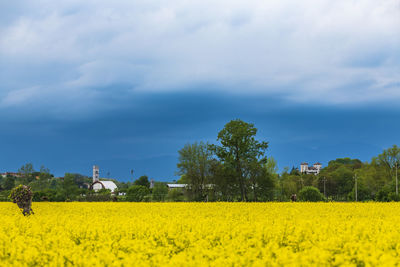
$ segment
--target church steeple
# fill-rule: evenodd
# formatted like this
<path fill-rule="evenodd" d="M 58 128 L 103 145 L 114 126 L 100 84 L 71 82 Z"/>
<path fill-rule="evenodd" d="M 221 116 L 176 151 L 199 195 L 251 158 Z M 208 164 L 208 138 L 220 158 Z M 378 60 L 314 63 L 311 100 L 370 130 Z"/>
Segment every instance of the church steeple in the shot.
<path fill-rule="evenodd" d="M 93 183 L 97 182 L 98 180 L 99 182 L 99 166 L 95 165 L 93 167 Z"/>

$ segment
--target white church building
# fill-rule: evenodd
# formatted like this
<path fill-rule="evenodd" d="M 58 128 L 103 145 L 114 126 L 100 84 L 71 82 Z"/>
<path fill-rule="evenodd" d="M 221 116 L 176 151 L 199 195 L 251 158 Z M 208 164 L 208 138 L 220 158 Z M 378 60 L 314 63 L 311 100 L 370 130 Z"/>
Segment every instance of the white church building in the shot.
<path fill-rule="evenodd" d="M 313 165 L 314 166 L 309 166 L 308 163 L 301 163 L 300 167 L 300 171 L 303 175 L 303 173 L 308 174 L 312 174 L 316 175 L 319 174 L 322 167 L 322 164 L 318 162 Z"/>
<path fill-rule="evenodd" d="M 99 173 L 99 166 L 95 165 L 93 167 L 93 182 L 90 187 L 90 189 L 92 189 L 97 192 L 98 191 L 102 189 L 107 189 L 111 191 L 113 193 L 118 189 L 116 185 L 113 181 L 101 180 L 100 182 Z"/>

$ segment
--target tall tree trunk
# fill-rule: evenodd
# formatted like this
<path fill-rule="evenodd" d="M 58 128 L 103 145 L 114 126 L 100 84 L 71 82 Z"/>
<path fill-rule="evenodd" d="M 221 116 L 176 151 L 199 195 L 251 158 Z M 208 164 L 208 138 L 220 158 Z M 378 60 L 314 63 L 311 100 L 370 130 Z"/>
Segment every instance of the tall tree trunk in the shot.
<path fill-rule="evenodd" d="M 32 208 L 31 209 L 32 200 L 30 200 L 28 201 L 18 202 L 16 203 L 20 209 L 21 209 L 24 216 L 29 215 L 32 213 L 33 214 L 34 214 Z"/>
<path fill-rule="evenodd" d="M 245 195 L 243 179 L 241 171 L 240 162 L 238 155 L 236 153 L 236 169 L 238 177 L 240 190 L 241 194 L 241 201 L 245 201 Z"/>
<path fill-rule="evenodd" d="M 258 200 L 256 190 L 256 185 L 254 181 L 253 182 L 253 189 L 254 199 L 257 203 Z"/>
<path fill-rule="evenodd" d="M 246 202 L 248 201 L 245 184 L 244 183 L 243 176 L 241 168 L 240 160 L 238 150 L 239 152 L 239 148 L 237 146 L 236 148 L 236 154 L 235 152 L 236 160 L 237 174 L 238 174 L 240 190 L 241 190 L 241 200 Z"/>

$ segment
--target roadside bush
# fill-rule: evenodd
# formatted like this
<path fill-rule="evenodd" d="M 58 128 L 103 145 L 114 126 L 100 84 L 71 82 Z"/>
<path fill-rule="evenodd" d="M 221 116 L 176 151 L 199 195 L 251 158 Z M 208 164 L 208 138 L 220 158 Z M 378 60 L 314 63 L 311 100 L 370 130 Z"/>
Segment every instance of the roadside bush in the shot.
<path fill-rule="evenodd" d="M 96 192 L 92 190 L 82 190 L 77 198 L 78 201 L 85 202 L 104 202 L 111 201 L 112 199 L 112 195 L 110 190 L 106 189 L 100 189 L 100 190 Z"/>
<path fill-rule="evenodd" d="M 163 183 L 158 182 L 156 183 L 155 183 L 153 188 L 152 189 L 152 200 L 160 202 L 160 201 L 164 201 L 168 193 L 168 189 L 166 185 Z"/>
<path fill-rule="evenodd" d="M 389 201 L 393 201 L 397 202 L 400 201 L 400 198 L 398 194 L 397 196 L 395 192 L 390 192 L 388 195 L 388 199 Z"/>
<path fill-rule="evenodd" d="M 390 187 L 386 186 L 382 188 L 378 191 L 378 192 L 376 196 L 376 200 L 378 201 L 385 202 L 391 201 L 389 197 L 389 195 L 391 192 L 391 191 Z"/>
<path fill-rule="evenodd" d="M 10 201 L 9 197 L 10 193 L 10 190 L 3 190 L 5 191 L 0 191 L 0 201 L 6 201 L 6 202 Z"/>
<path fill-rule="evenodd" d="M 361 184 L 358 186 L 357 195 L 357 200 L 360 201 L 364 201 L 371 200 L 371 193 L 366 187 Z M 355 201 L 355 188 L 353 188 L 353 189 L 348 195 L 348 200 L 353 201 Z"/>
<path fill-rule="evenodd" d="M 169 201 L 177 202 L 184 201 L 184 195 L 181 189 L 175 188 L 173 189 L 172 189 L 168 192 L 167 199 Z"/>
<path fill-rule="evenodd" d="M 299 200 L 302 201 L 313 202 L 324 201 L 325 199 L 324 197 L 318 189 L 312 186 L 305 186 L 299 193 Z"/>
<path fill-rule="evenodd" d="M 150 190 L 146 187 L 141 185 L 135 185 L 128 188 L 126 195 L 126 197 L 127 201 L 138 202 L 140 202 L 144 200 L 146 196 L 150 194 Z"/>

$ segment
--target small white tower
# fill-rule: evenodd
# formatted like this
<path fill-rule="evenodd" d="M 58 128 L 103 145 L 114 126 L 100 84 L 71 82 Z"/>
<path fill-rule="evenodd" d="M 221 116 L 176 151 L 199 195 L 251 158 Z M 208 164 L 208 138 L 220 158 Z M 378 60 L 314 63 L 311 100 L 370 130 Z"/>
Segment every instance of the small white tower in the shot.
<path fill-rule="evenodd" d="M 301 169 L 300 167 L 300 172 L 303 173 L 308 171 L 308 163 L 301 163 L 301 167 L 300 165 Z"/>
<path fill-rule="evenodd" d="M 322 167 L 322 164 L 318 162 L 314 164 L 314 166 L 317 170 L 317 173 L 319 173 Z"/>
<path fill-rule="evenodd" d="M 97 182 L 98 180 L 99 182 L 99 166 L 95 165 L 93 167 L 93 183 Z"/>

